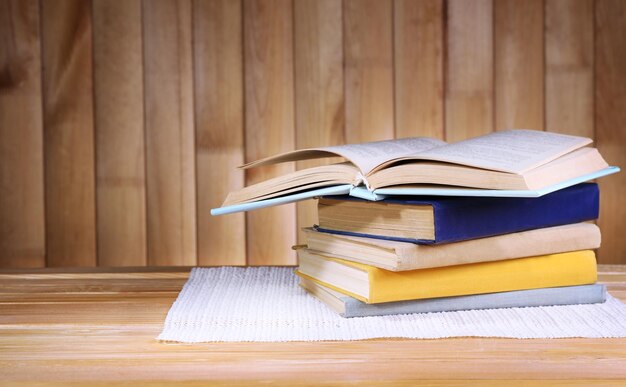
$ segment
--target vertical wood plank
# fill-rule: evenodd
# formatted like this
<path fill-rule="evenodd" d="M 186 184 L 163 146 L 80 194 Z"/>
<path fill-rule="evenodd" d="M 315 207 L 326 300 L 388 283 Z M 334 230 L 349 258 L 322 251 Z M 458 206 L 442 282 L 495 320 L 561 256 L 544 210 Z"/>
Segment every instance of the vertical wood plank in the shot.
<path fill-rule="evenodd" d="M 546 14 L 545 43 L 546 66 L 545 73 L 546 91 L 545 89 L 546 130 L 556 132 L 583 136 L 592 138 L 594 134 L 593 121 L 593 0 L 546 0 L 545 9 Z"/>
<path fill-rule="evenodd" d="M 196 133 L 198 252 L 198 264 L 203 265 L 246 265 L 245 214 L 241 213 L 212 217 L 209 212 L 211 208 L 219 207 L 229 191 L 240 189 L 244 184 L 244 173 L 235 167 L 244 164 L 243 69 L 242 6 L 240 0 L 196 0 L 193 5 L 194 29 L 194 77 Z"/>
<path fill-rule="evenodd" d="M 342 0 L 298 0 L 294 2 L 295 56 L 295 96 L 296 140 L 298 149 L 319 146 L 344 144 L 343 66 L 342 15 Z M 312 200 L 297 203 L 298 235 L 298 243 L 305 243 L 304 234 L 299 230 L 303 227 L 310 227 L 317 222 L 317 202 Z M 321 161 L 311 160 L 296 163 L 299 169 L 321 165 Z"/>
<path fill-rule="evenodd" d="M 544 29 L 543 12 L 543 0 L 535 0 L 518 1 L 513 0 L 497 0 L 495 4 L 495 112 L 496 131 L 511 128 L 519 128 L 544 130 L 544 56 L 543 33 Z"/>
<path fill-rule="evenodd" d="M 111 0 L 94 0 L 93 6 L 95 103 L 97 196 L 97 237 L 99 266 L 141 266 L 146 264 L 145 149 L 144 134 L 143 83 L 141 4 L 138 0 L 119 1 Z"/>
<path fill-rule="evenodd" d="M 293 9 L 291 1 L 275 0 L 244 0 L 245 113 L 246 160 L 250 161 L 293 149 L 295 145 L 293 71 Z M 284 264 L 295 264 L 296 259 L 291 247 L 296 241 L 296 221 L 295 204 L 257 210 L 247 213 L 247 241 L 248 265 Z M 294 170 L 294 165 L 288 164 L 257 168 L 247 171 L 246 181 L 248 185 Z"/>
<path fill-rule="evenodd" d="M 0 220 L 0 267 L 41 267 L 45 265 L 43 143 L 41 86 L 41 68 L 39 14 L 38 1 L 8 0 L 0 0 Z"/>
<path fill-rule="evenodd" d="M 595 126 L 596 144 L 602 154 L 611 165 L 626 166 L 626 42 L 626 2 L 619 0 L 597 0 L 595 7 Z M 624 202 L 626 187 L 626 173 L 622 172 L 599 180 L 601 196 L 600 216 L 598 224 L 602 232 L 602 246 L 599 251 L 598 260 L 602 263 L 626 264 L 626 240 L 624 236 L 624 221 L 626 217 L 626 207 Z"/>
<path fill-rule="evenodd" d="M 92 32 L 91 1 L 74 0 L 52 1 L 46 0 L 41 2 L 42 33 L 45 171 L 46 215 L 46 238 L 47 266 L 96 266 L 95 181 L 92 64 Z"/>
<path fill-rule="evenodd" d="M 393 40 L 392 4 L 390 0 L 344 0 L 344 7 L 345 100 L 346 118 L 346 138 L 349 143 L 372 141 L 394 138 Z"/>
<path fill-rule="evenodd" d="M 147 204 L 147 249 L 149 265 L 166 266 L 197 265 L 196 252 L 195 143 L 193 111 L 192 20 L 191 0 L 149 0 L 143 2 L 143 33 L 144 55 L 146 154 Z"/>
<path fill-rule="evenodd" d="M 493 94 L 493 5 L 492 0 L 462 1 L 447 2 L 447 32 L 446 36 L 447 46 L 447 52 L 445 98 L 445 140 L 452 142 L 488 133 L 493 130 L 493 111 L 494 107 Z"/>
<path fill-rule="evenodd" d="M 443 139 L 444 131 L 443 116 L 443 21 L 443 0 L 395 0 L 394 5 L 394 27 L 395 105 L 396 137 L 426 136 Z"/>

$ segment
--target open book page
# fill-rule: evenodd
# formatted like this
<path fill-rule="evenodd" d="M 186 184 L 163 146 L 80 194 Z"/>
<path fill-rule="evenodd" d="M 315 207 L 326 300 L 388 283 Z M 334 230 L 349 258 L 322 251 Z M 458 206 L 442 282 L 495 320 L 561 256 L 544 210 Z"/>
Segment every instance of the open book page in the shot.
<path fill-rule="evenodd" d="M 403 158 L 402 160 L 430 160 L 448 162 L 498 171 L 521 174 L 554 160 L 563 155 L 591 143 L 591 139 L 575 136 L 532 130 L 508 130 L 493 133 L 447 145 Z"/>
<path fill-rule="evenodd" d="M 255 161 L 244 165 L 242 168 L 249 168 L 259 166 L 284 162 L 339 156 L 343 157 L 353 164 L 365 175 L 382 163 L 409 155 L 422 152 L 447 144 L 443 141 L 431 138 L 421 137 L 415 137 L 413 138 L 407 138 L 366 143 L 314 148 L 293 151 Z"/>

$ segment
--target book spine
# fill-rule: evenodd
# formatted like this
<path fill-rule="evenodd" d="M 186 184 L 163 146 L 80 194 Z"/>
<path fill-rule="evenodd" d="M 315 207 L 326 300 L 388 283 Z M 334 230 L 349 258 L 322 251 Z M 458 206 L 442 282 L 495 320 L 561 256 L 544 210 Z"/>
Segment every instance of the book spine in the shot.
<path fill-rule="evenodd" d="M 596 259 L 592 250 L 571 252 L 491 262 L 487 262 L 401 272 L 392 272 L 367 266 L 369 277 L 369 296 L 362 301 L 369 303 L 377 303 L 467 295 L 566 286 L 593 284 L 597 279 Z"/>
<path fill-rule="evenodd" d="M 420 313 L 427 313 L 504 308 L 564 305 L 603 303 L 606 299 L 606 285 L 594 284 L 592 285 L 584 285 L 537 289 L 475 295 L 437 298 L 429 299 L 369 304 L 347 296 L 341 298 L 345 306 L 345 312 L 342 317 L 358 317 Z"/>
<path fill-rule="evenodd" d="M 435 243 L 446 243 L 498 235 L 534 229 L 581 222 L 596 219 L 599 212 L 599 191 L 596 183 L 586 183 L 574 186 L 537 198 L 464 198 L 460 200 L 443 201 L 434 203 Z"/>

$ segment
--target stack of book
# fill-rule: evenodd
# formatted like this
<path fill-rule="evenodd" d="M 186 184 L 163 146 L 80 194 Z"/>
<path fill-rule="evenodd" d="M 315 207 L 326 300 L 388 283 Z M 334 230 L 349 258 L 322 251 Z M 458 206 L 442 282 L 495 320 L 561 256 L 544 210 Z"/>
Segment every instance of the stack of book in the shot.
<path fill-rule="evenodd" d="M 583 183 L 538 198 L 402 197 L 373 202 L 348 197 L 323 197 L 318 204 L 319 226 L 305 230 L 307 247 L 298 249 L 300 266 L 297 271 L 303 287 L 345 317 L 532 306 L 595 303 L 605 301 L 605 287 L 596 283 L 596 262 L 593 250 L 600 246 L 600 230 L 595 224 L 584 222 L 598 217 L 599 194 L 597 184 Z"/>
<path fill-rule="evenodd" d="M 597 274 L 594 250 L 600 246 L 600 229 L 590 222 L 599 216 L 599 192 L 597 184 L 583 182 L 619 171 L 608 165 L 586 138 L 526 130 L 510 130 L 450 144 L 431 139 L 419 138 L 301 150 L 250 163 L 246 167 L 310 158 L 340 155 L 346 162 L 302 170 L 247 187 L 229 195 L 222 208 L 215 210 L 214 214 L 228 213 L 318 197 L 318 225 L 305 229 L 306 247 L 298 248 L 300 285 L 345 317 L 603 302 L 606 296 L 606 287 L 596 284 Z"/>

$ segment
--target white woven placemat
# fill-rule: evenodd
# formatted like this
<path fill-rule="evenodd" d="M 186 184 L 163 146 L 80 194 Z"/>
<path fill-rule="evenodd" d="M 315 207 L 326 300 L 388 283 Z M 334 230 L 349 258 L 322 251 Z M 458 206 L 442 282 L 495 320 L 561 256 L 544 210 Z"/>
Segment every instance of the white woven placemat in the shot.
<path fill-rule="evenodd" d="M 293 268 L 264 267 L 248 268 L 222 267 L 218 268 L 195 268 L 168 314 L 159 340 L 186 342 L 262 342 L 287 341 L 355 340 L 377 338 L 439 338 L 468 336 L 517 338 L 626 337 L 626 306 L 611 296 L 602 304 L 499 309 L 352 318 L 343 318 L 300 288 Z"/>

